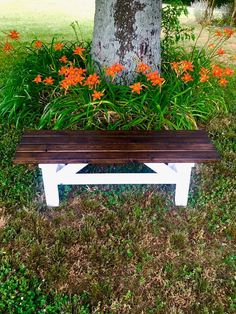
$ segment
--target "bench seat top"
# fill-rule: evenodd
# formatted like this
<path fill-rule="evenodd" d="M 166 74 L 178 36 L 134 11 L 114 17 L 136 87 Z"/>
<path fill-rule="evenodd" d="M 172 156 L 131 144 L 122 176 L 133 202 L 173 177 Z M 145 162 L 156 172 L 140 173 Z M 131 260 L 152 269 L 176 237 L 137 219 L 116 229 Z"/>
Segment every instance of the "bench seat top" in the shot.
<path fill-rule="evenodd" d="M 67 131 L 42 130 L 25 132 L 15 154 L 14 163 L 24 164 L 61 163 L 65 164 L 70 163 L 111 164 L 118 163 L 136 162 L 147 163 L 152 162 L 157 163 L 162 162 L 166 163 L 177 162 L 192 163 L 197 162 L 216 161 L 220 159 L 206 132 L 202 130 L 187 131 L 183 130 L 179 131 L 148 131 L 144 130 L 136 131 Z"/>

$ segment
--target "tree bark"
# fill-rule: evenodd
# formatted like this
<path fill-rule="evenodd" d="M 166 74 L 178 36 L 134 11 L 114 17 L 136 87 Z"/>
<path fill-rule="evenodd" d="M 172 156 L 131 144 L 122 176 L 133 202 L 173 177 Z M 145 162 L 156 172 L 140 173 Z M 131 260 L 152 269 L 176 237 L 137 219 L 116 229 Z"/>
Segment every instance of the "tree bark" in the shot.
<path fill-rule="evenodd" d="M 135 79 L 135 70 L 137 63 L 144 62 L 150 65 L 154 69 L 160 68 L 160 41 L 161 19 L 161 0 L 96 0 L 96 6 L 94 22 L 94 28 L 92 46 L 92 56 L 93 60 L 98 62 L 102 66 L 109 66 L 115 63 L 121 63 L 125 68 L 122 78 L 124 84 L 130 84 Z"/>
<path fill-rule="evenodd" d="M 236 0 L 234 0 L 233 9 L 232 15 L 231 18 L 231 23 L 232 27 L 234 25 L 236 25 Z"/>

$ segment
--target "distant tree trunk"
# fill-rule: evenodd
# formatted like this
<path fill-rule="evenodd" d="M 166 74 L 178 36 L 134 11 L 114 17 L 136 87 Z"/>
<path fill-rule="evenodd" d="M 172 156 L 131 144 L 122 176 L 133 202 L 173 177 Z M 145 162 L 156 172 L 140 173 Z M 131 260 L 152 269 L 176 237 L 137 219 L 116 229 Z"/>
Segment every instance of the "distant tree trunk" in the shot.
<path fill-rule="evenodd" d="M 160 65 L 160 41 L 161 19 L 161 0 L 96 0 L 96 5 L 92 46 L 92 58 L 103 66 L 109 66 L 115 63 L 120 63 L 126 68 L 123 83 L 129 84 L 135 79 L 135 68 L 137 63 L 142 61 L 157 69 Z"/>
<path fill-rule="evenodd" d="M 211 21 L 213 16 L 214 10 L 216 5 L 216 1 L 214 0 L 208 0 L 207 3 L 207 7 L 205 13 L 204 20 L 207 21 Z"/>
<path fill-rule="evenodd" d="M 234 0 L 233 11 L 231 18 L 231 23 L 232 27 L 234 25 L 236 25 L 236 0 Z"/>

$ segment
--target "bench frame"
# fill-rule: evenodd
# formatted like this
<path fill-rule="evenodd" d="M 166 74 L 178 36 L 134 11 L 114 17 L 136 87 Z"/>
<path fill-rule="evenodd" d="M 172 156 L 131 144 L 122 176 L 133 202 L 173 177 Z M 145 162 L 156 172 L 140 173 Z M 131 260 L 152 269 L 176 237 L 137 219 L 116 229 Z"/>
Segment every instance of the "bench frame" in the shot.
<path fill-rule="evenodd" d="M 42 171 L 43 182 L 47 206 L 55 207 L 59 205 L 59 194 L 58 187 L 60 184 L 69 185 L 87 185 L 91 184 L 95 185 L 106 184 L 176 184 L 175 193 L 175 205 L 180 206 L 187 206 L 189 188 L 190 184 L 191 172 L 192 167 L 194 167 L 194 163 L 143 163 L 156 173 L 80 173 L 78 172 L 88 165 L 87 163 L 77 163 L 75 164 L 71 163 L 69 164 L 38 164 Z"/>

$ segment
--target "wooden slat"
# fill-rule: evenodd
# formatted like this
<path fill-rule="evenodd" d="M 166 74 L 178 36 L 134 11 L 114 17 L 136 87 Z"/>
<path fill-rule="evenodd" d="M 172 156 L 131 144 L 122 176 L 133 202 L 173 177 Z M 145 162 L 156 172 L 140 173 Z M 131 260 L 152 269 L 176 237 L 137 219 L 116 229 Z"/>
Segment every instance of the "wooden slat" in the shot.
<path fill-rule="evenodd" d="M 77 131 L 70 130 L 66 131 L 50 130 L 35 130 L 33 131 L 26 131 L 23 136 L 26 137 L 40 137 L 38 136 L 45 137 L 67 137 L 65 136 L 74 137 L 72 136 L 79 137 L 86 137 L 90 136 L 95 137 L 117 137 L 115 136 L 122 137 L 136 136 L 147 137 L 154 137 L 152 136 L 159 137 L 180 137 L 184 136 L 191 137 L 207 137 L 206 131 L 202 130 L 181 130 L 177 131 L 173 130 L 151 131 L 147 130 L 127 131 L 115 131 L 111 130 L 107 131 L 98 130 L 94 131 L 90 130 L 86 131 L 76 130 Z"/>
<path fill-rule="evenodd" d="M 157 138 L 159 137 L 143 137 L 131 136 L 129 137 L 100 137 L 96 138 L 90 137 L 56 137 L 52 138 L 48 137 L 35 137 L 27 138 L 23 137 L 21 143 L 24 144 L 87 144 L 118 144 L 122 144 L 148 143 L 154 144 L 157 143 L 200 143 L 204 144 L 205 143 L 209 143 L 209 138 L 177 137 L 177 138 L 169 136 L 164 138 L 163 137 Z"/>
<path fill-rule="evenodd" d="M 125 144 L 116 145 L 118 144 L 90 144 L 84 143 L 86 144 L 50 144 L 46 145 L 42 144 L 23 144 L 18 147 L 18 152 L 79 152 L 125 152 L 129 151 L 136 152 L 141 152 L 145 151 L 148 152 L 171 151 L 200 151 L 198 150 L 207 151 L 211 151 L 213 147 L 211 143 L 190 143 L 187 145 L 184 143 L 167 143 L 151 144 L 153 143 L 145 144 L 139 144 L 141 143 L 133 144 L 134 143 L 123 145 Z"/>
<path fill-rule="evenodd" d="M 25 163 L 26 161 L 29 163 L 94 163 L 98 164 L 105 163 L 113 163 L 136 162 L 195 162 L 216 160 L 220 158 L 217 153 L 213 151 L 209 151 L 203 152 L 199 151 L 193 152 L 184 151 L 186 152 L 160 152 L 156 153 L 150 152 L 145 153 L 143 152 L 136 153 L 132 152 L 128 152 L 123 153 L 119 152 L 101 153 L 96 152 L 84 153 L 43 153 L 21 152 L 17 153 L 15 161 L 18 163 Z"/>

